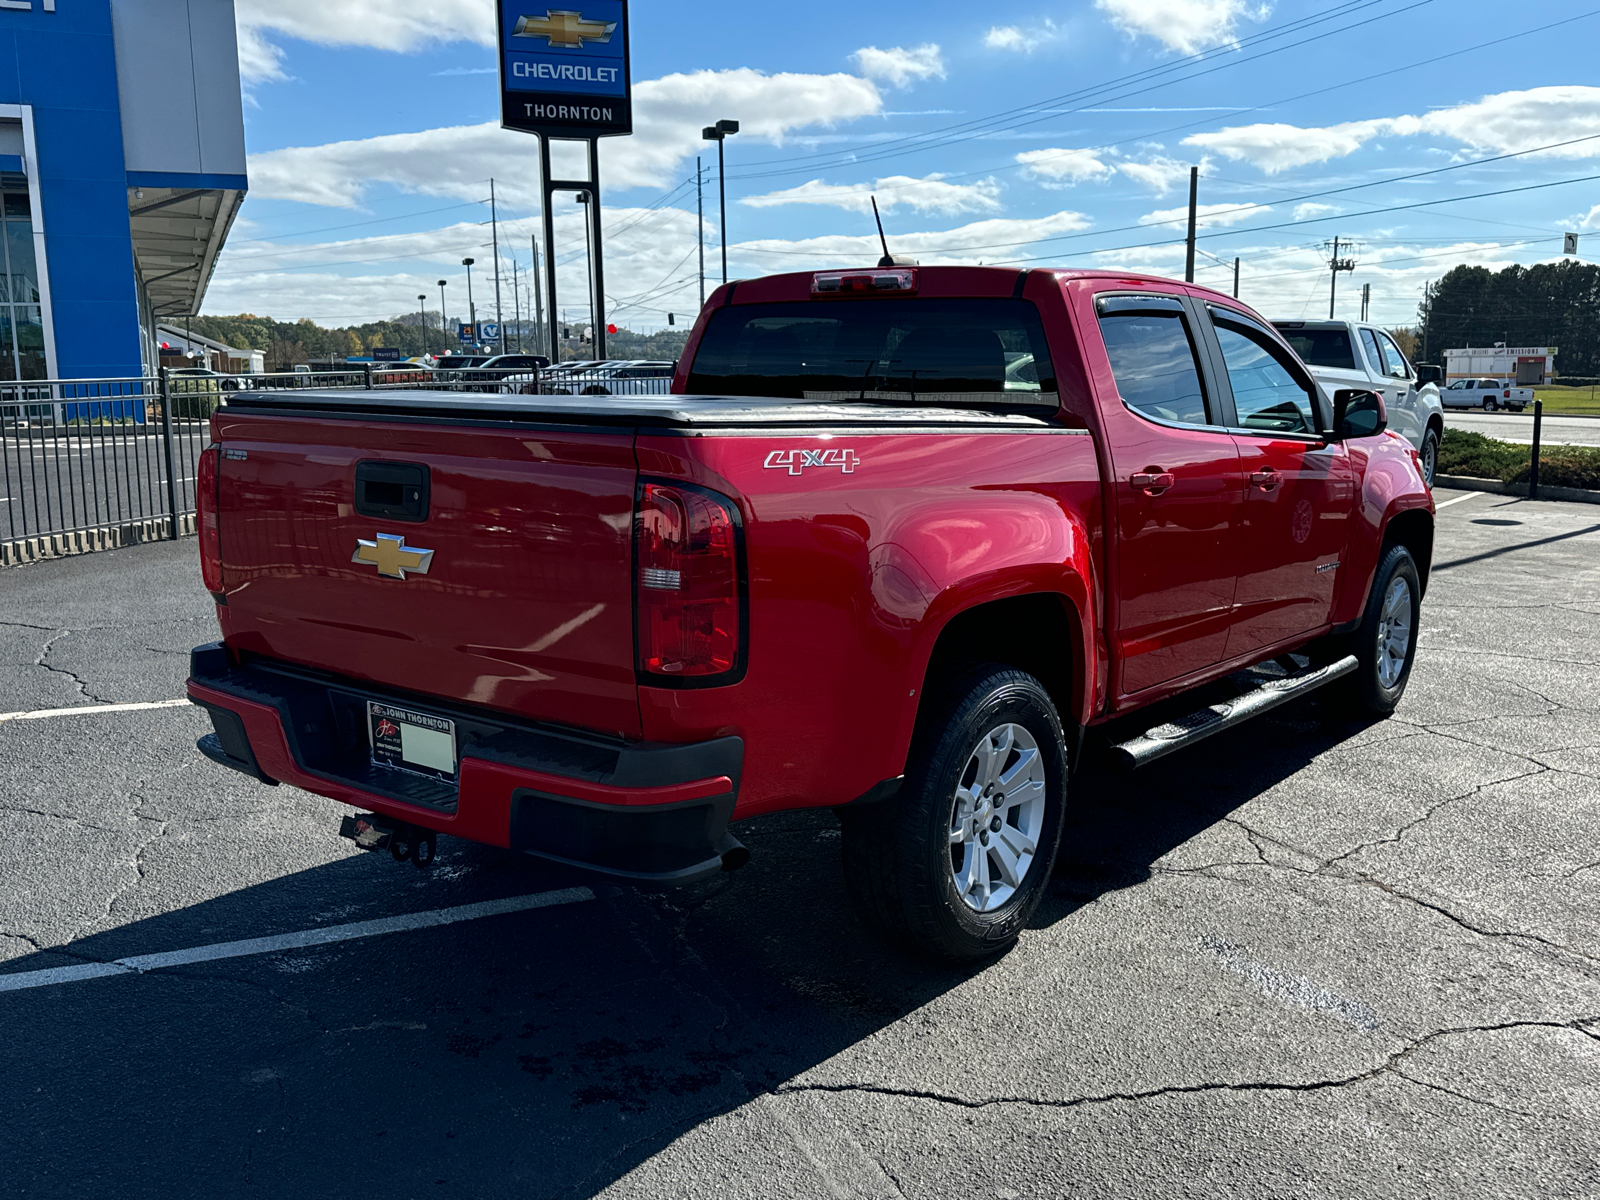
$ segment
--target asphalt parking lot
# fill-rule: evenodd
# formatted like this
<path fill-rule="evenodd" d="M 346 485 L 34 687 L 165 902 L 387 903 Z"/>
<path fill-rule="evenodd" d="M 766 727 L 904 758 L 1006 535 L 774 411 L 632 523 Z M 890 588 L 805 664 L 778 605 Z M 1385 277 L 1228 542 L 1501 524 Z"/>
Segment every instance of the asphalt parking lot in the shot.
<path fill-rule="evenodd" d="M 193 750 L 207 719 L 186 705 L 0 721 L 0 1169 L 7 1197 L 883 1197 L 1592 1197 L 1600 1193 L 1600 560 L 1600 509 L 1441 490 L 1440 530 L 1417 670 L 1397 716 L 1370 726 L 1338 719 L 1311 697 L 1127 777 L 1091 765 L 1074 780 L 1075 811 L 1051 895 L 1014 952 L 980 970 L 937 970 L 882 949 L 856 926 L 839 875 L 837 826 L 829 813 L 782 815 L 741 827 L 752 864 L 695 890 L 654 895 L 597 886 L 511 855 L 445 839 L 433 873 L 355 851 L 336 836 L 341 806 L 287 787 L 269 789 L 214 766 Z M 215 635 L 191 542 L 154 544 L 0 572 L 0 711 L 24 712 L 181 698 L 188 648 Z"/>

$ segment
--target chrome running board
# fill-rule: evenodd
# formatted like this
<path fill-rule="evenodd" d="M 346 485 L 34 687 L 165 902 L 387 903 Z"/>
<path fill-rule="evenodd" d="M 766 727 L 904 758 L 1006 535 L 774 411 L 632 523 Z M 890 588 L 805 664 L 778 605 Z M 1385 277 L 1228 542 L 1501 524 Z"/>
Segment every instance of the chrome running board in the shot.
<path fill-rule="evenodd" d="M 1353 656 L 1349 656 L 1321 668 L 1308 668 L 1267 679 L 1254 673 L 1278 664 L 1264 663 L 1246 673 L 1245 691 L 1238 698 L 1204 708 L 1186 716 L 1158 726 L 1112 748 L 1113 759 L 1127 770 L 1135 769 L 1277 707 L 1357 670 L 1359 661 Z"/>

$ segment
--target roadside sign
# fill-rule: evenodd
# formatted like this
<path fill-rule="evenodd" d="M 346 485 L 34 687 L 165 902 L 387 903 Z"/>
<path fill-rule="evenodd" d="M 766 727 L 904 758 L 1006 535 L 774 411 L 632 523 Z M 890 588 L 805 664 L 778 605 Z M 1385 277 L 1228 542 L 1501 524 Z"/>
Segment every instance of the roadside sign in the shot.
<path fill-rule="evenodd" d="M 501 328 L 499 324 L 485 321 L 478 326 L 480 338 L 483 342 L 494 342 L 500 339 Z"/>
<path fill-rule="evenodd" d="M 396 362 L 401 360 L 402 356 L 399 348 L 385 347 L 375 347 L 372 351 L 374 360 L 380 362 Z"/>
<path fill-rule="evenodd" d="M 467 323 L 462 323 L 458 325 L 458 337 L 461 342 L 465 344 L 471 344 L 477 342 L 476 328 L 473 324 Z"/>
<path fill-rule="evenodd" d="M 498 14 L 503 127 L 552 137 L 576 139 L 632 134 L 630 57 L 627 0 L 579 0 L 569 8 L 547 7 L 544 0 L 498 0 Z"/>
<path fill-rule="evenodd" d="M 1564 235 L 1564 242 L 1563 255 L 1577 255 L 1578 251 L 1578 243 L 1579 235 L 1574 232 L 1569 232 Z"/>

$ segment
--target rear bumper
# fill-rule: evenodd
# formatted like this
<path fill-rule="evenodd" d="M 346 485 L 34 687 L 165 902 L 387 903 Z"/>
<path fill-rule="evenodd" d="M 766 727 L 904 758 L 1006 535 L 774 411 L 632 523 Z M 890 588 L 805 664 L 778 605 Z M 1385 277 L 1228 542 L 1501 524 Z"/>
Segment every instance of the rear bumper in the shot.
<path fill-rule="evenodd" d="M 220 642 L 193 651 L 188 697 L 211 714 L 215 732 L 200 740 L 199 749 L 214 761 L 268 784 L 284 783 L 428 829 L 532 854 L 621 879 L 655 883 L 687 883 L 723 870 L 723 854 L 737 847 L 727 830 L 738 792 L 744 745 L 736 736 L 688 745 L 625 743 L 543 728 L 492 712 L 381 691 L 360 683 L 261 661 L 232 667 Z M 456 721 L 460 757 L 457 780 L 451 783 L 373 763 L 366 740 L 365 704 L 368 699 L 404 706 Z"/>

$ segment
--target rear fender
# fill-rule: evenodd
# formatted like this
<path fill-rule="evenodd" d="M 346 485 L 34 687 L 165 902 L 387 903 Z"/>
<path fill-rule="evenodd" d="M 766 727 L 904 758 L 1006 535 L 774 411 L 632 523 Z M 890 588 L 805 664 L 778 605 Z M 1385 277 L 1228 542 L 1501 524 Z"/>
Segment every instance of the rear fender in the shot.
<path fill-rule="evenodd" d="M 957 619 L 988 606 L 1025 597 L 1050 597 L 1059 600 L 1071 662 L 1037 670 L 1040 675 L 1060 672 L 1068 680 L 1060 717 L 1068 724 L 1087 724 L 1093 699 L 1092 670 L 1096 665 L 1099 639 L 1094 600 L 1098 586 L 1088 525 L 1084 517 L 1044 495 L 992 492 L 954 514 L 945 506 L 910 514 L 873 556 L 873 593 L 875 604 L 885 612 L 905 611 L 908 601 L 921 609 L 909 660 L 909 689 L 918 701 L 904 706 L 894 745 L 894 761 L 906 761 L 926 690 L 935 683 L 928 674 L 942 637 Z"/>

